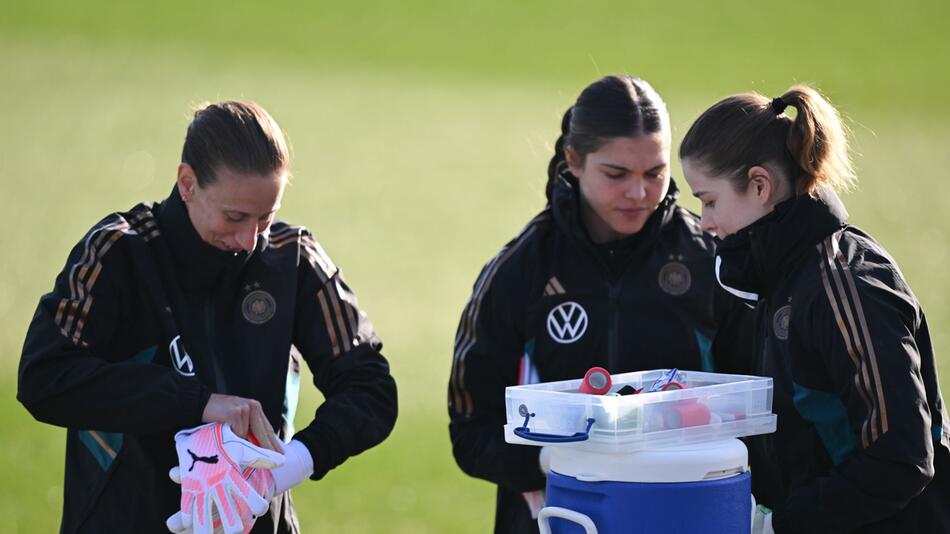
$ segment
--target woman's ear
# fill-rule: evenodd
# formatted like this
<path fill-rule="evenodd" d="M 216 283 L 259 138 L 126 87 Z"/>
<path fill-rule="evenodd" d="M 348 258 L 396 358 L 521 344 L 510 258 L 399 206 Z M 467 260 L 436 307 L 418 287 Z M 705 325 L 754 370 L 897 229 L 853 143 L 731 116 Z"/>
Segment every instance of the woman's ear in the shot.
<path fill-rule="evenodd" d="M 194 190 L 198 183 L 197 177 L 192 167 L 185 163 L 181 163 L 178 168 L 177 177 L 177 185 L 178 191 L 181 197 L 185 202 L 189 202 L 193 196 Z"/>
<path fill-rule="evenodd" d="M 566 162 L 571 173 L 575 176 L 580 176 L 583 171 L 583 166 L 580 162 L 580 158 L 576 151 L 568 145 L 564 150 Z"/>
<path fill-rule="evenodd" d="M 748 181 L 747 194 L 752 195 L 762 206 L 771 206 L 778 203 L 779 184 L 775 175 L 765 167 L 761 166 L 754 166 L 748 170 Z"/>

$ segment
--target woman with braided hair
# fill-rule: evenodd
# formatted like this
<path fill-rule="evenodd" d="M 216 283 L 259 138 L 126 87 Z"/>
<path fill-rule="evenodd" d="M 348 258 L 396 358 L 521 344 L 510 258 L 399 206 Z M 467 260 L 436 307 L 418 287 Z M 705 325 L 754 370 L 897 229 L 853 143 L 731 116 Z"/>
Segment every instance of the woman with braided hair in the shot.
<path fill-rule="evenodd" d="M 548 171 L 547 206 L 483 268 L 458 326 L 449 391 L 450 432 L 456 461 L 467 474 L 498 484 L 495 532 L 537 532 L 535 517 L 543 502 L 547 456 L 537 448 L 505 443 L 505 386 L 578 378 L 594 365 L 615 373 L 658 368 L 713 369 L 713 253 L 713 237 L 701 230 L 697 217 L 675 204 L 679 193 L 670 175 L 670 125 L 665 103 L 647 82 L 633 77 L 613 75 L 587 86 L 565 116 Z"/>
<path fill-rule="evenodd" d="M 847 222 L 847 213 L 834 190 L 847 189 L 854 181 L 844 129 L 836 110 L 812 88 L 797 85 L 773 100 L 757 94 L 741 94 L 724 99 L 703 113 L 690 128 L 680 148 L 686 180 L 702 204 L 702 227 L 721 239 L 714 264 L 721 287 L 755 306 L 755 356 L 737 370 L 774 377 L 774 406 L 779 422 L 777 433 L 749 439 L 754 494 L 759 504 L 754 533 L 950 533 L 950 424 L 939 386 L 936 364 L 924 312 L 893 259 L 872 237 Z"/>

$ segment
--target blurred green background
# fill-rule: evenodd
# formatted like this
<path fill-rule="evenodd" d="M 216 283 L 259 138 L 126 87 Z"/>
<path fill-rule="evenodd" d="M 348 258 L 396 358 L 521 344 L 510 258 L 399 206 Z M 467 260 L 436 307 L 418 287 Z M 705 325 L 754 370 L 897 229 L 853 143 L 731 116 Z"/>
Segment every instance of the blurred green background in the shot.
<path fill-rule="evenodd" d="M 445 394 L 456 322 L 480 267 L 542 206 L 545 171 L 562 113 L 585 85 L 604 74 L 623 71 L 648 79 L 666 99 L 673 116 L 675 145 L 698 113 L 726 94 L 754 89 L 773 97 L 795 82 L 813 82 L 849 117 L 861 189 L 845 198 L 854 223 L 873 233 L 896 258 L 928 313 L 946 392 L 950 389 L 950 320 L 947 235 L 950 225 L 941 206 L 948 196 L 950 44 L 944 27 L 950 11 L 947 1 L 804 1 L 783 5 L 760 2 L 583 2 L 567 0 L 400 2 L 144 2 L 1 0 L 0 5 L 0 210 L 9 224 L 0 235 L 0 403 L 0 515 L 5 533 L 56 532 L 62 503 L 63 430 L 34 422 L 15 400 L 16 368 L 24 333 L 40 294 L 48 291 L 71 246 L 103 215 L 147 199 L 161 200 L 170 191 L 191 106 L 206 100 L 249 97 L 270 111 L 288 134 L 294 149 L 294 178 L 280 216 L 310 228 L 346 274 L 380 333 L 400 387 L 401 415 L 393 435 L 381 446 L 349 461 L 322 480 L 294 490 L 304 532 L 487 532 L 493 520 L 493 487 L 462 475 L 452 460 L 446 426 Z M 307 387 L 297 416 L 303 424 L 319 398 Z"/>

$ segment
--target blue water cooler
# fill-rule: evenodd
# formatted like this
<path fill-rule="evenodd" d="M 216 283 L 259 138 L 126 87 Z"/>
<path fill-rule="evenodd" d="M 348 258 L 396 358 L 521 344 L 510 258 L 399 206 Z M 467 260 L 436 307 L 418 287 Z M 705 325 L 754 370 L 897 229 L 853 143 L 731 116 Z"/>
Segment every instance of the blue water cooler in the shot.
<path fill-rule="evenodd" d="M 751 530 L 752 509 L 751 480 L 748 470 L 748 451 L 738 437 L 768 434 L 776 430 L 777 418 L 772 412 L 772 378 L 663 369 L 609 375 L 610 389 L 605 393 L 582 387 L 588 378 L 507 387 L 505 438 L 508 443 L 547 447 L 550 453 L 545 506 L 539 511 L 538 520 L 542 533 L 631 534 L 681 533 L 688 534 L 748 534 Z"/>
<path fill-rule="evenodd" d="M 676 533 L 693 534 L 749 534 L 751 527 L 752 507 L 750 475 L 747 471 L 748 457 L 744 444 L 735 438 L 622 453 L 591 452 L 582 448 L 553 447 L 551 451 L 551 470 L 548 476 L 545 508 L 538 514 L 541 533 L 632 534 Z"/>

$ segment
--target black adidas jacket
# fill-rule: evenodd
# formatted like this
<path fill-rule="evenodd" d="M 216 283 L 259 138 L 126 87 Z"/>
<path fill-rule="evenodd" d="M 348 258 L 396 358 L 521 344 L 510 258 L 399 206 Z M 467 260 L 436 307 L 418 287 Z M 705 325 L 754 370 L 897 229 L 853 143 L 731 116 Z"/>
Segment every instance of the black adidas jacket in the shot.
<path fill-rule="evenodd" d="M 178 430 L 198 425 L 211 392 L 257 399 L 281 438 L 295 437 L 307 446 L 314 460 L 314 481 L 348 458 L 384 440 L 396 419 L 396 386 L 380 350 L 381 343 L 339 271 L 306 229 L 277 221 L 258 240 L 254 253 L 237 255 L 220 251 L 201 241 L 176 190 L 162 204 L 138 204 L 128 212 L 108 215 L 73 249 L 51 292 L 41 298 L 26 338 L 19 370 L 18 398 L 37 420 L 67 428 L 67 438 L 62 533 L 105 532 L 167 533 L 164 520 L 179 508 L 180 487 L 168 479 L 168 470 L 177 463 L 173 435 Z M 301 354 L 313 373 L 315 384 L 325 397 L 310 425 L 294 434 L 292 423 L 296 406 Z M 253 532 L 287 533 L 300 531 L 288 493 L 272 501 L 270 513 L 258 520 Z"/>
<path fill-rule="evenodd" d="M 553 204 L 539 214 L 483 268 L 458 326 L 448 397 L 451 440 L 456 461 L 467 474 L 498 484 L 495 532 L 530 532 L 538 530 L 521 493 L 544 488 L 545 481 L 538 464 L 539 447 L 505 444 L 502 426 L 506 423 L 505 386 L 516 385 L 536 369 L 532 382 L 580 378 L 591 366 L 601 366 L 614 373 L 657 368 L 713 369 L 709 340 L 715 331 L 712 308 L 714 285 L 712 239 L 700 229 L 697 217 L 674 203 L 678 195 L 675 184 L 642 230 L 632 237 L 604 246 L 594 246 L 579 221 L 576 188 L 563 181 L 555 187 Z"/>
<path fill-rule="evenodd" d="M 935 360 L 924 314 L 893 259 L 871 237 L 846 223 L 847 214 L 834 193 L 822 192 L 818 200 L 805 196 L 782 202 L 773 212 L 719 244 L 722 283 L 756 301 L 756 357 L 738 370 L 774 377 L 774 410 L 778 415 L 777 433 L 749 438 L 754 493 L 759 502 L 774 508 L 773 525 L 776 533 L 950 533 L 950 426 L 938 382 Z"/>

